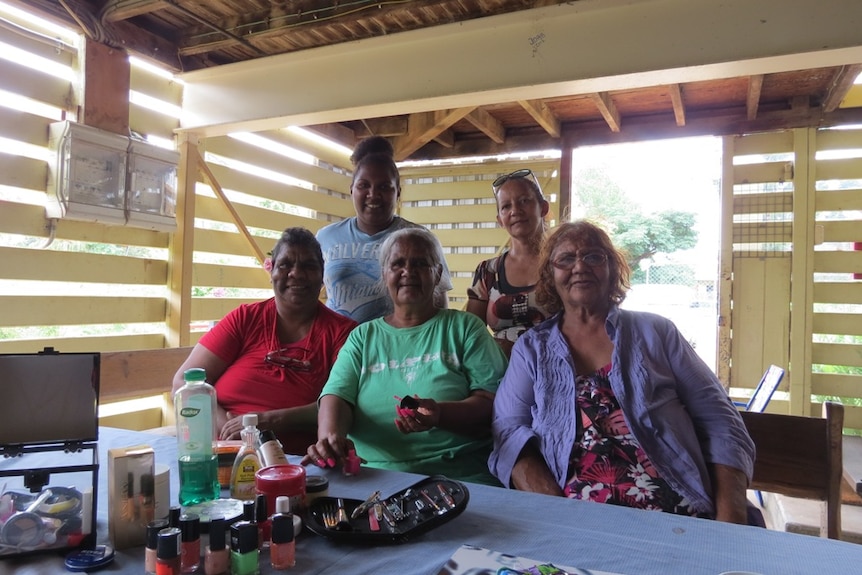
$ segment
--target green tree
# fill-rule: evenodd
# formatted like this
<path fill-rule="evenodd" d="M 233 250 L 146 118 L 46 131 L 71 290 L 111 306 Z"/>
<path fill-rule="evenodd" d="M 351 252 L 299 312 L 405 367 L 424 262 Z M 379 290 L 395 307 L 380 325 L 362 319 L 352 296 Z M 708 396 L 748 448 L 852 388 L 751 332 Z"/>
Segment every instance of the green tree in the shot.
<path fill-rule="evenodd" d="M 603 226 L 610 234 L 616 246 L 628 254 L 628 261 L 633 270 L 638 270 L 640 261 L 652 258 L 656 253 L 670 253 L 695 247 L 697 243 L 697 233 L 693 228 L 695 221 L 695 213 L 673 210 L 668 210 L 650 214 L 644 213 L 639 204 L 632 202 L 616 181 L 610 177 L 608 168 L 589 167 L 576 173 L 573 184 L 573 200 L 579 203 L 585 217 Z"/>

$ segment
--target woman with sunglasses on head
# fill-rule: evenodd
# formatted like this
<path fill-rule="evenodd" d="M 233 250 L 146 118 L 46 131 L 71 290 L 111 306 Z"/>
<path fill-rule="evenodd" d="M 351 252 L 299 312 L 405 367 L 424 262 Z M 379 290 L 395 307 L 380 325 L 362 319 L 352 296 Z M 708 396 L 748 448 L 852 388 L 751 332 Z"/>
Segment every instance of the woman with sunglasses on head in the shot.
<path fill-rule="evenodd" d="M 321 245 L 326 265 L 324 279 L 328 307 L 360 323 L 383 316 L 391 310 L 391 303 L 382 284 L 378 259 L 380 245 L 391 234 L 400 229 L 421 227 L 396 215 L 396 205 L 401 192 L 400 175 L 394 160 L 394 152 L 391 143 L 382 136 L 374 136 L 359 142 L 351 157 L 354 169 L 350 191 L 356 215 L 326 226 L 316 235 Z M 447 307 L 448 299 L 446 293 L 452 286 L 448 269 L 444 261 L 443 275 L 435 297 L 437 307 Z"/>
<path fill-rule="evenodd" d="M 380 264 L 386 288 L 394 304 L 393 312 L 358 326 L 347 339 L 319 399 L 318 441 L 309 446 L 303 462 L 325 467 L 343 466 L 352 448 L 371 467 L 397 470 L 428 475 L 443 474 L 456 479 L 500 485 L 488 471 L 487 462 L 491 447 L 490 426 L 493 397 L 507 361 L 482 322 L 464 311 L 439 308 L 434 302 L 434 293 L 442 275 L 442 250 L 435 236 L 421 227 L 395 231 L 381 246 Z"/>
<path fill-rule="evenodd" d="M 466 310 L 476 315 L 487 323 L 499 345 L 508 356 L 514 343 L 523 332 L 544 320 L 549 314 L 536 300 L 534 290 L 539 276 L 538 257 L 545 230 L 545 219 L 549 210 L 549 205 L 533 172 L 528 169 L 521 169 L 497 178 L 491 186 L 496 200 L 498 224 L 506 230 L 510 238 L 510 247 L 499 256 L 481 262 L 474 273 L 473 284 L 468 290 L 468 302 Z"/>
<path fill-rule="evenodd" d="M 630 267 L 603 230 L 585 220 L 561 225 L 550 235 L 542 249 L 537 297 L 557 314 L 523 335 L 513 347 L 510 363 L 494 402 L 494 450 L 489 461 L 490 470 L 508 487 L 558 496 L 734 522 L 763 525 L 762 517 L 745 499 L 752 475 L 755 447 L 738 412 L 712 370 L 699 357 L 671 321 L 654 314 L 619 309 L 629 287 Z"/>
<path fill-rule="evenodd" d="M 190 368 L 205 368 L 208 382 L 215 387 L 218 404 L 217 422 L 221 439 L 239 439 L 243 414 L 257 413 L 259 429 L 273 429 L 280 440 L 286 453 L 302 454 L 316 435 L 317 410 L 316 401 L 339 351 L 356 322 L 328 309 L 319 299 L 323 279 L 323 260 L 319 244 L 311 232 L 303 228 L 288 228 L 281 235 L 264 264 L 269 274 L 275 296 L 261 302 L 242 305 L 230 312 L 200 339 L 173 378 L 173 392 L 183 385 L 183 373 Z"/>

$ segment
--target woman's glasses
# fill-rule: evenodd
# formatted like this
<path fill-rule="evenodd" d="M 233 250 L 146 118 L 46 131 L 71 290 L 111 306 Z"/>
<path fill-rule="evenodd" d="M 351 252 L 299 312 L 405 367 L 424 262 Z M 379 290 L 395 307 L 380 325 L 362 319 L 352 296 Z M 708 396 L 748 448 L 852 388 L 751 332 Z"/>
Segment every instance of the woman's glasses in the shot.
<path fill-rule="evenodd" d="M 310 371 L 312 366 L 311 362 L 307 358 L 308 350 L 301 348 L 283 348 L 267 353 L 265 357 L 265 362 L 287 369 L 298 371 Z"/>
<path fill-rule="evenodd" d="M 498 193 L 500 187 L 511 179 L 531 177 L 541 195 L 542 189 L 534 173 L 529 169 L 519 169 L 508 174 L 502 175 L 495 179 L 492 183 L 492 188 L 495 195 Z"/>
<path fill-rule="evenodd" d="M 569 271 L 575 267 L 579 260 L 589 267 L 597 267 L 606 263 L 608 259 L 607 253 L 602 252 L 589 252 L 580 255 L 571 253 L 565 254 L 558 258 L 550 262 L 556 268 L 565 271 Z"/>

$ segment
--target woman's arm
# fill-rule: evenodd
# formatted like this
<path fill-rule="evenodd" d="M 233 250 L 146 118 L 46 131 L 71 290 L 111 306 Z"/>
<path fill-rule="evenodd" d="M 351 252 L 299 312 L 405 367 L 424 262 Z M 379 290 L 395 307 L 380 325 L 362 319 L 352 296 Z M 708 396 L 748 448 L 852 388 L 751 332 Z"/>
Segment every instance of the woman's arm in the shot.
<path fill-rule="evenodd" d="M 729 466 L 718 464 L 709 465 L 714 487 L 714 498 L 716 514 L 716 520 L 740 524 L 747 524 L 747 514 L 746 491 L 748 483 L 748 479 L 744 472 Z"/>
<path fill-rule="evenodd" d="M 519 490 L 557 496 L 562 496 L 563 492 L 550 471 L 544 459 L 531 441 L 524 446 L 512 470 L 511 479 L 512 486 Z"/>
<path fill-rule="evenodd" d="M 309 447 L 301 463 L 305 465 L 313 463 L 321 467 L 334 467 L 342 463 L 353 446 L 352 442 L 346 437 L 353 422 L 353 407 L 340 397 L 333 395 L 325 395 L 319 399 L 319 408 L 317 421 L 318 441 Z"/>
<path fill-rule="evenodd" d="M 270 429 L 279 435 L 292 431 L 315 431 L 317 423 L 317 415 L 318 411 L 316 402 L 301 406 L 258 412 L 258 429 Z M 227 419 L 220 429 L 219 439 L 239 439 L 242 426 L 242 416 L 235 416 L 227 412 Z"/>

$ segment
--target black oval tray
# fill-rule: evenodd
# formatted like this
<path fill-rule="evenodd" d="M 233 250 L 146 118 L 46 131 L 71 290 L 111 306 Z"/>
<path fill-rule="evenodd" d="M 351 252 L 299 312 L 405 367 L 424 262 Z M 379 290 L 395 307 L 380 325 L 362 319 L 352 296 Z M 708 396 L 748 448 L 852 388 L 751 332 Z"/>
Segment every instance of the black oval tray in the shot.
<path fill-rule="evenodd" d="M 341 499 L 349 524 L 334 528 L 327 527 L 323 516 L 337 514 L 339 497 L 317 497 L 305 512 L 305 525 L 311 531 L 334 541 L 355 542 L 374 544 L 401 543 L 447 522 L 463 512 L 469 500 L 469 491 L 464 484 L 441 475 L 428 477 L 403 490 L 382 499 L 382 503 L 386 508 L 388 518 L 384 516 L 378 521 L 379 530 L 373 532 L 367 511 L 354 519 L 350 519 L 351 512 L 363 502 L 356 499 Z"/>

